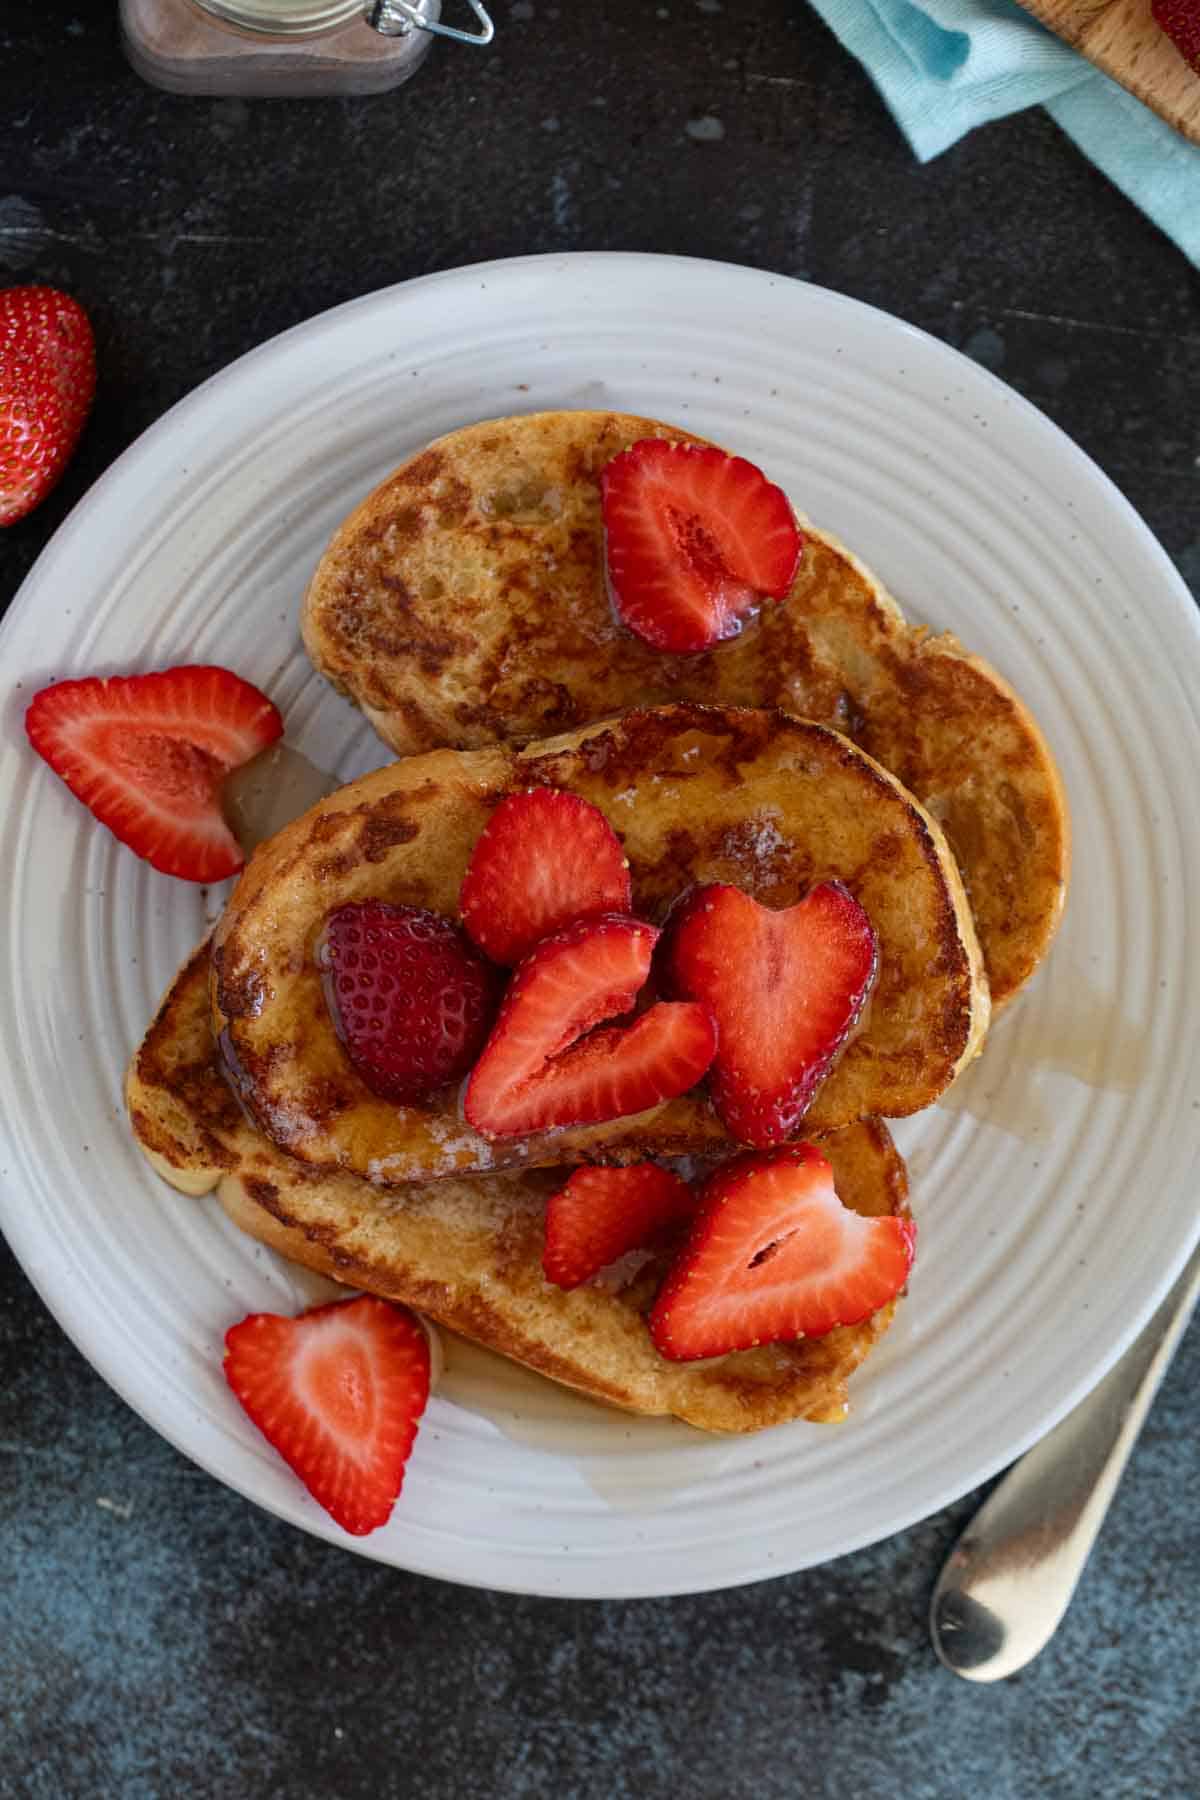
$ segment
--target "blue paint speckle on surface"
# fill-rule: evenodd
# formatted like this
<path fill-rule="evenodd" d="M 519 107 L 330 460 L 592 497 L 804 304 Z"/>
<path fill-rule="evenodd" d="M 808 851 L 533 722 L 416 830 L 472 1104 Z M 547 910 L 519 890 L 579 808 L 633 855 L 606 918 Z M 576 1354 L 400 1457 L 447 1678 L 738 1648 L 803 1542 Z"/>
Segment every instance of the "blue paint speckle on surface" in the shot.
<path fill-rule="evenodd" d="M 980 326 L 969 335 L 962 345 L 964 354 L 991 371 L 997 372 L 1003 367 L 1005 359 L 1005 345 L 1002 336 L 990 326 Z"/>

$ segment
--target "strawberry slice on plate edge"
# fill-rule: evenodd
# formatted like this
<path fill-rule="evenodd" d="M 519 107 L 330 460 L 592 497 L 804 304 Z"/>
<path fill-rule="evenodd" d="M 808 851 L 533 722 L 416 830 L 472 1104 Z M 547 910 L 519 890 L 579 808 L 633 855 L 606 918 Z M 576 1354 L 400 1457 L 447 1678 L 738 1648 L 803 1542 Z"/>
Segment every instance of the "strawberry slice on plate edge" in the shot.
<path fill-rule="evenodd" d="M 405 1471 L 430 1390 L 430 1352 L 427 1334 L 414 1315 L 376 1296 L 364 1295 L 352 1300 L 331 1302 L 293 1318 L 267 1313 L 250 1314 L 227 1331 L 224 1375 L 243 1409 L 312 1495 L 347 1533 L 361 1537 L 387 1522 L 402 1488 Z"/>
<path fill-rule="evenodd" d="M 284 725 L 277 707 L 248 681 L 216 665 L 184 665 L 166 670 L 128 676 L 91 677 L 54 683 L 34 696 L 25 715 L 26 732 L 32 745 L 97 819 L 121 841 L 161 872 L 204 883 L 221 881 L 244 866 L 244 855 L 221 811 L 220 792 L 224 777 L 278 740 Z"/>

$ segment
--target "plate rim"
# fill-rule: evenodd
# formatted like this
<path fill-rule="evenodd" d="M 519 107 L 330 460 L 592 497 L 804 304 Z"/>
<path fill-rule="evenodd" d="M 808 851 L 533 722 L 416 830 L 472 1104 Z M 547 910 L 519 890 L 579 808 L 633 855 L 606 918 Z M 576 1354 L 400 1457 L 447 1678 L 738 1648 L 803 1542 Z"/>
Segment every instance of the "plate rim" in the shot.
<path fill-rule="evenodd" d="M 104 513 L 110 489 L 225 389 L 235 389 L 250 367 L 287 353 L 297 340 L 311 339 L 324 327 L 336 328 L 355 312 L 389 308 L 400 297 L 490 273 L 539 268 L 549 273 L 592 267 L 601 272 L 624 264 L 646 269 L 667 265 L 804 292 L 868 318 L 875 330 L 909 335 L 959 371 L 966 365 L 973 381 L 985 383 L 1003 395 L 1004 405 L 1037 425 L 1103 497 L 1105 511 L 1115 510 L 1159 571 L 1161 585 L 1155 604 L 1172 604 L 1187 621 L 1200 651 L 1200 615 L 1180 572 L 1117 484 L 1059 425 L 1003 380 L 929 332 L 866 301 L 802 279 L 718 259 L 629 251 L 578 251 L 478 261 L 394 283 L 321 311 L 258 344 L 184 394 L 139 434 L 101 474 L 51 536 L 17 590 L 0 625 L 0 653 L 53 562 Z M 996 1473 L 1052 1428 L 1108 1373 L 1169 1291 L 1200 1237 L 1200 1213 L 1191 1234 L 1158 1269 L 1149 1297 L 1112 1337 L 1106 1359 L 1056 1401 L 1040 1421 L 996 1451 L 989 1467 L 974 1466 L 966 1483 L 949 1482 L 940 1497 L 921 1499 L 883 1531 L 867 1525 L 832 1555 L 778 1567 L 758 1566 L 708 1579 L 701 1569 L 693 1580 L 623 1582 L 619 1597 L 651 1597 L 725 1589 L 832 1561 L 913 1526 Z M 18 1200 L 6 1176 L 0 1183 L 0 1224 L 17 1260 L 54 1319 L 106 1383 L 159 1434 L 191 1460 L 254 1503 L 325 1540 L 391 1566 L 413 1568 L 388 1545 L 350 1540 L 322 1515 L 311 1518 L 302 1503 L 291 1509 L 251 1489 L 185 1441 L 185 1434 L 150 1413 L 130 1392 L 83 1321 L 64 1315 L 51 1268 L 41 1269 L 31 1245 L 25 1255 Z M 577 1598 L 618 1597 L 608 1582 L 547 1585 L 417 1566 L 415 1572 L 507 1592 Z"/>

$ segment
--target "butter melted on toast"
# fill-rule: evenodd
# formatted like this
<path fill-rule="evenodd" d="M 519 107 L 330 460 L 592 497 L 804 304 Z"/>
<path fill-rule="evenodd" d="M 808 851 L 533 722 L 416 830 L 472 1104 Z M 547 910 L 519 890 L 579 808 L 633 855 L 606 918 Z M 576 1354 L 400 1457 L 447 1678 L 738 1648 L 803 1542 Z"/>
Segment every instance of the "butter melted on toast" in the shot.
<path fill-rule="evenodd" d="M 541 1272 L 544 1203 L 561 1174 L 550 1171 L 445 1179 L 385 1193 L 347 1175 L 320 1175 L 283 1154 L 253 1129 L 223 1078 L 210 1027 L 207 946 L 201 946 L 174 981 L 126 1075 L 126 1101 L 135 1137 L 155 1169 L 177 1188 L 194 1195 L 214 1189 L 237 1225 L 296 1262 L 346 1283 L 413 1306 L 458 1333 L 592 1397 L 638 1413 L 673 1415 L 710 1431 L 747 1432 L 792 1419 L 840 1417 L 845 1408 L 847 1379 L 886 1330 L 895 1309 L 888 1305 L 863 1323 L 791 1345 L 768 1346 L 691 1366 L 669 1363 L 656 1353 L 643 1320 L 665 1267 L 660 1256 L 608 1285 L 588 1284 L 568 1294 L 546 1282 Z M 906 1211 L 907 1183 L 903 1164 L 884 1126 L 868 1120 L 821 1141 L 843 1202 L 868 1215 Z"/>
<path fill-rule="evenodd" d="M 1069 827 L 1064 791 L 1050 751 L 1031 715 L 1000 676 L 953 639 L 911 627 L 876 579 L 832 538 L 803 522 L 805 548 L 793 589 L 782 605 L 767 604 L 738 637 L 701 655 L 667 656 L 619 626 L 606 592 L 598 476 L 611 457 L 644 436 L 700 442 L 678 428 L 624 414 L 561 411 L 488 421 L 444 437 L 395 471 L 340 526 L 314 574 L 303 608 L 303 637 L 315 666 L 362 707 L 385 741 L 402 756 L 443 745 L 472 749 L 506 739 L 519 742 L 640 707 L 676 700 L 783 708 L 848 733 L 941 819 L 969 891 L 995 1005 L 1007 1001 L 1033 972 L 1055 931 L 1064 902 L 1069 864 Z"/>
<path fill-rule="evenodd" d="M 598 805 L 622 840 L 631 869 L 634 912 L 656 924 L 695 882 L 730 881 L 777 909 L 795 903 L 814 883 L 839 878 L 864 907 L 880 942 L 879 980 L 859 1030 L 817 1095 L 803 1130 L 834 1130 L 861 1118 L 910 1114 L 933 1102 L 980 1046 L 989 1016 L 986 982 L 958 870 L 937 826 L 893 779 L 843 737 L 820 726 L 768 711 L 678 706 L 642 711 L 519 751 L 510 746 L 408 758 L 338 790 L 258 849 L 238 884 L 215 933 L 212 961 L 214 1022 L 230 1076 L 261 1131 L 301 1161 L 387 1185 L 488 1169 L 733 1152 L 702 1090 L 636 1116 L 524 1140 L 487 1142 L 463 1123 L 453 1089 L 404 1107 L 375 1097 L 357 1075 L 333 1029 L 316 952 L 326 913 L 345 901 L 376 897 L 454 915 L 471 850 L 495 806 L 508 794 L 537 785 L 569 789 Z"/>

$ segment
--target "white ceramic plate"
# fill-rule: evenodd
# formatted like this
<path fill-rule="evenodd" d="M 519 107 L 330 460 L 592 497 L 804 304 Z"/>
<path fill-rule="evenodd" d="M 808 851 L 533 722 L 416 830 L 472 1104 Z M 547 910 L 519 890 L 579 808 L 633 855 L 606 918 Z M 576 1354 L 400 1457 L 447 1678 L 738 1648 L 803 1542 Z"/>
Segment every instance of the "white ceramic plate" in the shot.
<path fill-rule="evenodd" d="M 327 534 L 386 471 L 432 436 L 481 417 L 543 407 L 605 405 L 685 422 L 762 463 L 807 513 L 856 548 L 914 616 L 954 630 L 1010 678 L 1040 718 L 1062 763 L 1074 814 L 1077 868 L 1065 927 L 1047 965 L 945 1105 L 899 1127 L 922 1235 L 910 1296 L 884 1346 L 855 1382 L 853 1417 L 840 1429 L 796 1424 L 745 1440 L 708 1440 L 684 1427 L 610 1414 L 477 1352 L 456 1349 L 425 1421 L 392 1524 L 355 1548 L 404 1568 L 492 1587 L 589 1597 L 712 1589 L 814 1564 L 899 1530 L 974 1486 L 1031 1443 L 1103 1375 L 1167 1289 L 1196 1237 L 1200 1116 L 1200 828 L 1200 629 L 1189 594 L 1145 528 L 1105 477 L 1046 420 L 994 378 L 935 341 L 847 298 L 746 269 L 666 258 L 581 254 L 469 268 L 384 291 L 312 321 L 247 356 L 174 409 L 117 462 L 58 533 L 18 596 L 0 635 L 7 700 L 2 758 L 6 1049 L 1 1221 L 18 1257 L 65 1329 L 121 1395 L 190 1457 L 264 1506 L 318 1535 L 349 1544 L 240 1414 L 219 1369 L 222 1332 L 249 1308 L 296 1308 L 307 1285 L 227 1225 L 213 1201 L 185 1201 L 150 1176 L 122 1123 L 121 1072 L 169 978 L 222 902 L 153 873 L 96 826 L 24 744 L 24 702 L 47 679 L 208 659 L 228 664 L 277 698 L 293 745 L 345 779 L 387 760 L 369 729 L 310 672 L 297 642 L 297 602 Z"/>

